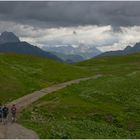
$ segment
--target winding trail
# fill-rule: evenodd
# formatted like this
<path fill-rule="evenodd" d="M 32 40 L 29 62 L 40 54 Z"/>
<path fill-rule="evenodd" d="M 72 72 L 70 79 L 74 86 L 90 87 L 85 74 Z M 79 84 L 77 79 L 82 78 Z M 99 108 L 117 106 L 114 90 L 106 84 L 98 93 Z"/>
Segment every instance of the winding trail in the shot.
<path fill-rule="evenodd" d="M 92 79 L 96 79 L 102 76 L 103 75 L 99 75 L 101 74 L 90 77 L 77 79 L 55 85 L 51 86 L 52 87 L 45 88 L 39 91 L 36 91 L 30 94 L 24 96 L 9 103 L 8 106 L 11 106 L 12 104 L 16 104 L 17 107 L 20 112 L 23 108 L 25 108 L 42 97 L 50 93 L 54 93 L 52 92 L 57 91 L 66 87 L 72 84 L 77 84 L 81 82 L 82 81 L 84 81 Z M 19 124 L 15 123 L 11 124 L 11 123 L 9 120 L 8 123 L 6 125 L 0 124 L 0 138 L 3 139 L 37 139 L 39 138 L 37 134 L 31 130 L 28 129 L 24 127 Z"/>

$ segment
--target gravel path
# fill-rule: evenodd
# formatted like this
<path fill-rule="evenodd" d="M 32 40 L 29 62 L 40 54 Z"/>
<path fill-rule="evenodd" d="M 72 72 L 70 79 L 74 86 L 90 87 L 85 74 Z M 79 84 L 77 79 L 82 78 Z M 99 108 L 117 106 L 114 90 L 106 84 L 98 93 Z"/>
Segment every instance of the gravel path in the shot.
<path fill-rule="evenodd" d="M 36 91 L 28 95 L 26 95 L 20 98 L 15 100 L 8 104 L 8 106 L 11 106 L 12 104 L 16 104 L 17 107 L 20 112 L 23 108 L 25 108 L 42 97 L 48 94 L 66 87 L 72 84 L 77 84 L 81 81 L 84 81 L 92 79 L 96 79 L 102 76 L 103 75 L 96 75 L 92 77 L 82 78 L 70 81 L 55 85 L 51 86 L 52 87 L 45 88 L 39 91 Z M 12 123 L 12 125 L 10 121 L 8 121 L 8 123 L 6 125 L 0 124 L 0 138 L 3 139 L 38 139 L 38 135 L 34 132 L 33 131 L 26 128 L 16 123 Z"/>
<path fill-rule="evenodd" d="M 20 125 L 16 123 L 11 124 L 9 121 L 6 125 L 0 124 L 0 138 L 3 139 L 38 139 L 38 135 L 34 132 L 33 131 L 23 127 L 23 126 Z"/>

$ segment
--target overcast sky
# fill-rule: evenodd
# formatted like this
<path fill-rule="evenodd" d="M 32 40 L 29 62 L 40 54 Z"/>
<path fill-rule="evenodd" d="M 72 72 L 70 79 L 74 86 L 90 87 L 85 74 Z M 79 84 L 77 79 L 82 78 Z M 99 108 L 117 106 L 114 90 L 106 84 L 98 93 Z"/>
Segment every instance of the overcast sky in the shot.
<path fill-rule="evenodd" d="M 68 45 L 79 46 L 80 44 L 84 44 L 99 48 L 100 50 L 104 51 L 122 49 L 128 45 L 132 45 L 137 42 L 140 42 L 140 2 L 80 2 L 76 2 L 71 2 L 0 2 L 0 32 L 7 31 L 11 31 L 20 37 L 21 40 L 25 40 L 32 44 L 36 45 L 40 47 L 44 46 L 57 45 L 55 46 L 70 44 Z"/>

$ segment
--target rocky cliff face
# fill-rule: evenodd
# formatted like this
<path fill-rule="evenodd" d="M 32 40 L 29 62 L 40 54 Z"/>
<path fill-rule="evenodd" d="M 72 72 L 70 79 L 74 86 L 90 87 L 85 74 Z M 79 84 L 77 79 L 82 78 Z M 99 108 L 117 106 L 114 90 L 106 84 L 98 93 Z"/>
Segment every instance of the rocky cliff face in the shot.
<path fill-rule="evenodd" d="M 20 41 L 19 39 L 14 33 L 5 31 L 6 32 L 1 33 L 0 38 L 0 44 L 9 43 L 21 42 Z"/>

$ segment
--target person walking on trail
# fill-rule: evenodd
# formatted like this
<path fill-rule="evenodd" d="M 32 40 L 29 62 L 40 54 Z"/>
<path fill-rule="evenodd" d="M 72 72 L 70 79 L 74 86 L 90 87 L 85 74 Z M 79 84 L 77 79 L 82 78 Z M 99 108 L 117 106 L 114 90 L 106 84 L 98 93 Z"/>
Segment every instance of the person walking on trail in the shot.
<path fill-rule="evenodd" d="M 15 122 L 16 120 L 16 113 L 17 109 L 15 104 L 13 104 L 11 108 L 12 120 L 12 122 Z"/>
<path fill-rule="evenodd" d="M 3 123 L 6 124 L 7 122 L 9 112 L 9 108 L 5 105 L 4 106 L 2 109 L 3 115 L 2 114 L 3 119 Z"/>
<path fill-rule="evenodd" d="M 0 103 L 0 122 L 2 122 L 3 113 L 2 106 Z"/>

